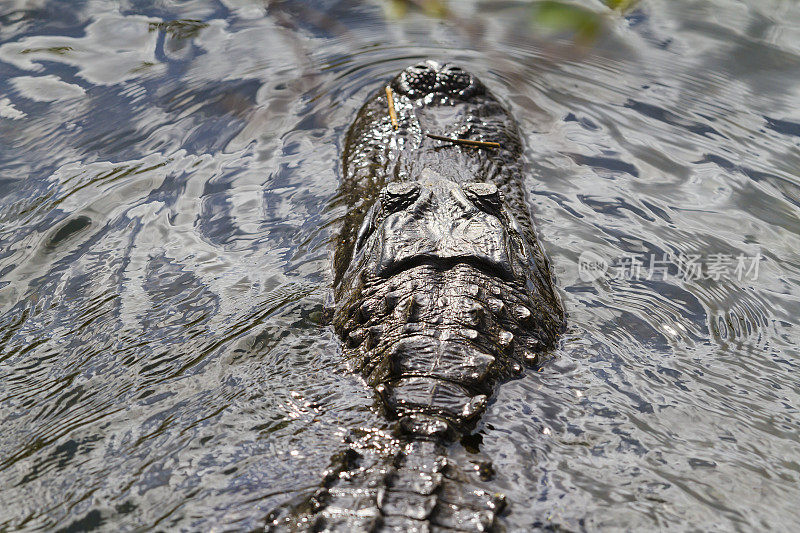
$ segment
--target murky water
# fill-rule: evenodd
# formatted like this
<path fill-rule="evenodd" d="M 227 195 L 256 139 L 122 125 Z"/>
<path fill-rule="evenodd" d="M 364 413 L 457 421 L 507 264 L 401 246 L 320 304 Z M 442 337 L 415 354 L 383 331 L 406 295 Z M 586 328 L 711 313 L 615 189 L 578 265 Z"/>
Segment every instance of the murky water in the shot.
<path fill-rule="evenodd" d="M 399 70 L 422 57 L 455 61 L 475 73 L 513 110 L 525 135 L 531 169 L 527 184 L 540 235 L 554 266 L 570 322 L 563 343 L 543 369 L 501 386 L 468 450 L 455 446 L 453 455 L 466 462 L 476 453 L 494 463 L 493 487 L 506 493 L 512 508 L 501 520 L 510 532 L 544 526 L 574 530 L 793 530 L 800 521 L 800 358 L 797 319 L 800 302 L 800 4 L 792 0 L 645 0 L 623 16 L 587 0 L 584 5 L 602 14 L 595 40 L 546 34 L 531 21 L 538 4 L 525 2 L 451 2 L 452 14 L 440 19 L 412 9 L 399 15 L 398 3 L 213 1 L 157 2 L 10 0 L 0 6 L 0 530 L 244 529 L 258 527 L 271 509 L 319 485 L 321 473 L 351 428 L 384 427 L 370 395 L 339 359 L 338 341 L 321 319 L 331 284 L 329 237 L 342 212 L 329 207 L 336 194 L 343 135 L 365 98 Z"/>

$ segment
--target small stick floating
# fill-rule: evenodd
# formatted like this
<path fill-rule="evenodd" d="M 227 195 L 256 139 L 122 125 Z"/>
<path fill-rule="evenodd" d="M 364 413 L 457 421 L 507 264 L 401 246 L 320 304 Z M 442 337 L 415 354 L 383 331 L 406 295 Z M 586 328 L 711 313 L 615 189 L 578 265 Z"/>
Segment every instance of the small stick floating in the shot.
<path fill-rule="evenodd" d="M 491 142 L 479 141 L 455 138 L 451 138 L 443 136 L 426 133 L 426 136 L 437 140 L 449 142 L 457 144 L 471 146 L 487 148 L 501 148 L 500 144 L 496 142 Z"/>
<path fill-rule="evenodd" d="M 385 89 L 387 97 L 389 112 L 390 117 L 393 128 L 397 130 L 399 126 L 398 125 L 397 117 L 394 105 L 393 94 L 392 89 L 388 86 L 386 86 Z"/>

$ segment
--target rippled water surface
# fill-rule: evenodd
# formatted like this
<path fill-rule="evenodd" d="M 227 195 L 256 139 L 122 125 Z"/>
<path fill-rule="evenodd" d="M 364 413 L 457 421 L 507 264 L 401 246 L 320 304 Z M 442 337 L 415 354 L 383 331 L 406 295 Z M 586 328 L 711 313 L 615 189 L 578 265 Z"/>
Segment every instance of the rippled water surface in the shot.
<path fill-rule="evenodd" d="M 343 135 L 363 101 L 397 71 L 423 57 L 454 61 L 478 75 L 516 115 L 527 144 L 529 200 L 569 315 L 563 343 L 541 370 L 500 386 L 468 449 L 453 446 L 455 459 L 487 458 L 497 473 L 491 485 L 512 503 L 501 521 L 510 532 L 544 526 L 574 530 L 792 530 L 800 521 L 799 401 L 800 219 L 800 5 L 796 1 L 644 0 L 623 15 L 589 0 L 582 4 L 601 18 L 592 38 L 549 32 L 535 22 L 536 2 L 453 2 L 443 18 L 395 3 L 198 0 L 180 2 L 5 0 L 0 7 L 0 530 L 248 529 L 262 525 L 269 510 L 313 489 L 350 429 L 385 426 L 362 382 L 348 373 L 323 312 L 331 293 L 330 238 L 343 212 L 331 207 L 337 192 Z"/>

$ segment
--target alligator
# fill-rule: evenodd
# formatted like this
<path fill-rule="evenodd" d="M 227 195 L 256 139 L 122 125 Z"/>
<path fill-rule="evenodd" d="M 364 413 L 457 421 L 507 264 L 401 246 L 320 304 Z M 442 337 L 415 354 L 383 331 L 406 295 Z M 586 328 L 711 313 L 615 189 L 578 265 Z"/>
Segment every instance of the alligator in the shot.
<path fill-rule="evenodd" d="M 337 202 L 347 209 L 334 253 L 334 293 L 333 326 L 343 342 L 342 352 L 350 367 L 375 391 L 378 404 L 390 421 L 395 447 L 369 445 L 369 439 L 354 439 L 326 473 L 322 487 L 287 514 L 272 513 L 269 529 L 305 531 L 491 531 L 505 503 L 503 496 L 477 487 L 473 477 L 483 472 L 467 472 L 446 457 L 449 448 L 471 433 L 498 383 L 519 376 L 526 367 L 536 367 L 564 329 L 565 318 L 546 258 L 536 238 L 523 184 L 526 169 L 517 125 L 507 110 L 474 75 L 453 65 L 427 61 L 405 69 L 362 106 L 345 139 L 342 180 Z M 485 146 L 466 146 L 462 140 L 486 142 Z"/>

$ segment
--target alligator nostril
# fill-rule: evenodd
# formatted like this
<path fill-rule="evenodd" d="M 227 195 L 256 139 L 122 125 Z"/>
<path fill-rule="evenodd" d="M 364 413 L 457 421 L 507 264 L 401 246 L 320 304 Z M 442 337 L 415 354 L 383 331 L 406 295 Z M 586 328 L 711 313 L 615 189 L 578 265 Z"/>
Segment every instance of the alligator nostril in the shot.
<path fill-rule="evenodd" d="M 393 90 L 415 100 L 432 94 L 453 95 L 463 99 L 486 92 L 483 85 L 467 71 L 455 65 L 444 64 L 431 60 L 427 60 L 406 68 L 392 83 Z"/>
<path fill-rule="evenodd" d="M 394 89 L 401 94 L 404 94 L 414 99 L 421 98 L 428 94 L 435 92 L 437 84 L 437 73 L 441 67 L 438 63 L 431 61 L 425 61 L 405 69 L 393 83 Z"/>
<path fill-rule="evenodd" d="M 463 97 L 479 92 L 479 85 L 471 74 L 460 67 L 453 65 L 446 65 L 439 70 L 437 77 L 441 91 L 450 94 L 457 94 Z"/>

